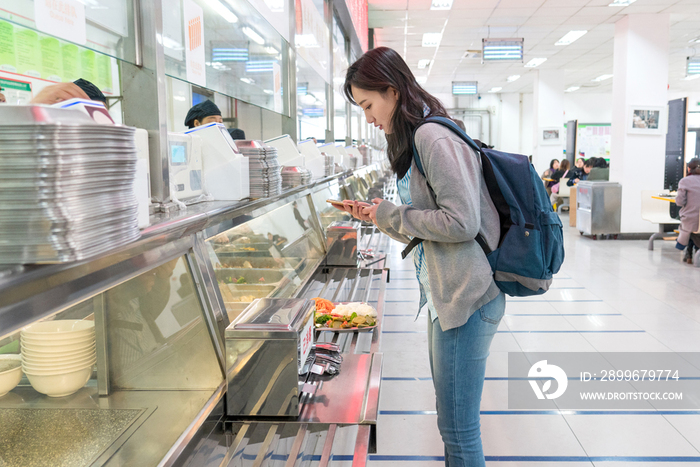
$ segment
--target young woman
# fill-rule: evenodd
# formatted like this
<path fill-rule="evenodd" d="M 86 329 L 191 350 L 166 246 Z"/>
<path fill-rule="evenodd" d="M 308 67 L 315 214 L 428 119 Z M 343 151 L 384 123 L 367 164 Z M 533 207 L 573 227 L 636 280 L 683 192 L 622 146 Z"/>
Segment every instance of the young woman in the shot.
<path fill-rule="evenodd" d="M 452 131 L 438 124 L 430 123 L 417 127 L 427 116 L 448 116 L 443 105 L 419 86 L 406 63 L 395 50 L 381 47 L 366 53 L 348 69 L 343 92 L 352 103 L 361 107 L 368 122 L 385 131 L 392 170 L 397 174 L 399 195 L 403 204 L 398 206 L 386 200 L 374 199 L 372 206 L 352 201 L 345 201 L 345 209 L 356 218 L 375 223 L 382 232 L 403 243 L 409 243 L 414 236 L 425 240 L 412 251 L 421 293 L 419 309 L 428 304 L 428 349 L 437 402 L 438 425 L 445 447 L 445 464 L 450 467 L 481 467 L 485 465 L 480 432 L 480 404 L 489 347 L 505 310 L 505 297 L 495 284 L 489 262 L 475 238 L 480 232 L 490 247 L 496 248 L 499 237 L 498 215 L 486 188 L 478 155 Z M 421 175 L 413 161 L 412 146 L 415 141 L 426 176 Z"/>
<path fill-rule="evenodd" d="M 566 159 L 561 161 L 558 170 L 551 175 L 551 178 L 555 181 L 551 188 L 552 194 L 551 192 L 550 199 L 552 205 L 556 205 L 560 204 L 563 200 L 559 195 L 560 182 L 562 178 L 568 178 L 569 172 L 570 162 Z"/>

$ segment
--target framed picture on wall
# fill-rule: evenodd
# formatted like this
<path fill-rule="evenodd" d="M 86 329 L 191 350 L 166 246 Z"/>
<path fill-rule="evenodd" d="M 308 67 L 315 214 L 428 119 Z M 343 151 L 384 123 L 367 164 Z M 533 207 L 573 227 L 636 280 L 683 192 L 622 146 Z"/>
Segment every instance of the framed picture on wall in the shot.
<path fill-rule="evenodd" d="M 667 131 L 667 108 L 663 106 L 634 105 L 628 107 L 627 124 L 627 134 L 633 134 L 664 135 Z"/>
<path fill-rule="evenodd" d="M 563 140 L 562 138 L 563 134 L 562 132 L 562 128 L 558 127 L 545 127 L 540 129 L 540 138 L 539 145 L 557 145 L 562 144 Z"/>

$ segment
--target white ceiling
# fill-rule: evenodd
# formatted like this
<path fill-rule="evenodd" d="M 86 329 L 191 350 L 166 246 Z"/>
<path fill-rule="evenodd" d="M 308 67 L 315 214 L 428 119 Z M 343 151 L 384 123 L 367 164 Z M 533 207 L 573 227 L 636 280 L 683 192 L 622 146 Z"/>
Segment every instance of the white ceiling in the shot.
<path fill-rule="evenodd" d="M 612 0 L 455 0 L 452 9 L 446 11 L 430 10 L 431 0 L 369 0 L 369 27 L 375 30 L 375 46 L 388 46 L 400 52 L 416 76 L 428 75 L 428 69 L 418 70 L 417 65 L 419 59 L 434 59 L 425 88 L 431 93 L 451 93 L 451 81 L 478 80 L 480 93 L 484 93 L 493 87 L 503 87 L 502 92 L 532 92 L 533 70 L 522 66 L 532 58 L 547 57 L 547 61 L 538 67 L 542 69 L 565 69 L 566 87 L 581 86 L 577 92 L 612 92 L 612 79 L 597 83 L 590 81 L 600 75 L 613 73 L 613 50 L 614 24 L 626 14 L 649 13 L 669 13 L 671 18 L 670 34 L 669 83 L 671 89 L 677 91 L 700 91 L 700 79 L 692 81 L 684 80 L 686 57 L 696 54 L 700 55 L 700 45 L 688 42 L 700 36 L 700 0 L 639 0 L 627 7 L 608 7 Z M 524 38 L 524 62 L 482 64 L 480 58 L 463 58 L 467 49 L 480 50 L 482 37 L 499 38 Z M 439 48 L 423 48 L 421 43 L 423 32 L 442 32 L 443 37 Z M 555 46 L 554 43 L 571 30 L 588 30 L 587 34 L 569 46 Z M 506 83 L 506 77 L 518 74 L 522 78 L 512 83 Z"/>

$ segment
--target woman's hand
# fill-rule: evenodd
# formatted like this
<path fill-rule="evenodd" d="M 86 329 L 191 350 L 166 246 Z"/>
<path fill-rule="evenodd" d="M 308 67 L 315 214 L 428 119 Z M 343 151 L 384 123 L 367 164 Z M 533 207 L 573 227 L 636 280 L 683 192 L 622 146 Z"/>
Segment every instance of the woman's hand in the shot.
<path fill-rule="evenodd" d="M 384 200 L 380 198 L 376 198 L 371 201 L 375 204 L 365 207 L 361 210 L 363 215 L 369 217 L 370 221 L 376 225 L 377 221 L 376 216 L 378 208 L 381 203 Z"/>
<path fill-rule="evenodd" d="M 362 213 L 363 209 L 371 206 L 367 203 L 351 200 L 344 200 L 343 203 L 344 210 L 348 213 L 353 217 L 362 221 L 371 222 L 370 218 Z"/>

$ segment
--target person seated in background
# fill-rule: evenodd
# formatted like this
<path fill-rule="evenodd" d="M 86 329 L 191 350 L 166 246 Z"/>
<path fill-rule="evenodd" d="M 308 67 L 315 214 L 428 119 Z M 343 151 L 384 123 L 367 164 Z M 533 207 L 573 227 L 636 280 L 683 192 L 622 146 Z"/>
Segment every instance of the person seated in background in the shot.
<path fill-rule="evenodd" d="M 453 120 L 460 128 L 461 129 L 466 133 L 466 128 L 462 120 L 457 119 L 453 119 Z"/>
<path fill-rule="evenodd" d="M 555 181 L 551 188 L 551 192 L 550 199 L 552 205 L 555 206 L 561 203 L 564 200 L 558 195 L 559 191 L 560 182 L 562 178 L 567 178 L 571 171 L 569 170 L 570 164 L 569 159 L 565 159 L 561 161 L 561 162 L 558 170 L 550 177 Z"/>
<path fill-rule="evenodd" d="M 598 158 L 591 158 L 594 160 L 593 165 L 587 178 L 588 181 L 609 181 L 609 168 L 607 163 L 604 158 L 600 157 Z"/>
<path fill-rule="evenodd" d="M 580 157 L 576 160 L 575 165 L 575 169 L 580 170 L 582 170 L 585 162 L 585 159 L 582 157 Z"/>
<path fill-rule="evenodd" d="M 550 161 L 550 165 L 548 169 L 544 171 L 541 177 L 544 182 L 548 195 L 552 194 L 551 193 L 551 187 L 554 183 L 549 180 L 558 169 L 560 164 L 558 159 L 553 159 Z"/>
<path fill-rule="evenodd" d="M 595 161 L 593 159 L 595 158 L 591 158 L 585 161 L 583 169 L 579 171 L 572 175 L 567 184 L 568 186 L 572 186 L 576 185 L 580 181 L 587 180 L 592 169 Z"/>
<path fill-rule="evenodd" d="M 6 98 L 4 94 L 2 92 L 4 89 L 0 87 L 0 103 L 6 103 Z"/>
<path fill-rule="evenodd" d="M 223 123 L 222 115 L 220 109 L 211 100 L 206 100 L 192 107 L 187 113 L 184 124 L 190 129 L 211 123 Z"/>
<path fill-rule="evenodd" d="M 233 140 L 244 140 L 246 139 L 244 130 L 237 128 L 229 128 L 228 131 Z"/>
<path fill-rule="evenodd" d="M 44 87 L 30 102 L 32 104 L 40 104 L 51 105 L 71 99 L 76 98 L 98 101 L 106 105 L 106 98 L 99 88 L 92 83 L 81 78 L 73 82 L 69 82 L 61 83 Z"/>
<path fill-rule="evenodd" d="M 679 182 L 676 199 L 676 204 L 681 207 L 680 214 L 681 223 L 679 229 L 679 234 L 676 245 L 676 249 L 685 250 L 683 261 L 692 264 L 693 252 L 694 247 L 697 250 L 700 246 L 693 239 L 697 240 L 697 236 L 692 233 L 698 231 L 700 215 L 700 158 L 693 158 L 687 164 L 687 175 Z"/>

